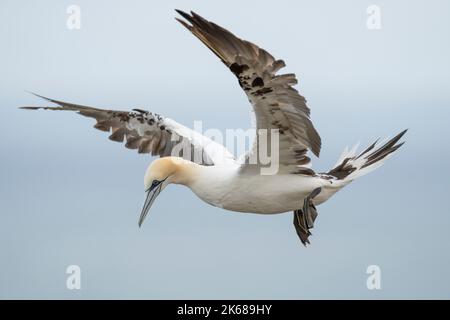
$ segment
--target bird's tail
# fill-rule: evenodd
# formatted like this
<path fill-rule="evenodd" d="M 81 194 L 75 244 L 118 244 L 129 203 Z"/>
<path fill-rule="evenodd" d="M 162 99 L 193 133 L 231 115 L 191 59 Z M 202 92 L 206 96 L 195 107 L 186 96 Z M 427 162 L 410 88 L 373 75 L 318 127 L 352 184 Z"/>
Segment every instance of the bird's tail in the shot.
<path fill-rule="evenodd" d="M 382 166 L 389 157 L 404 144 L 404 142 L 398 143 L 407 130 L 404 130 L 393 138 L 383 144 L 376 141 L 359 154 L 356 153 L 357 145 L 350 150 L 346 148 L 337 162 L 332 169 L 325 173 L 321 173 L 321 177 L 328 180 L 333 183 L 328 184 L 323 188 L 321 193 L 314 199 L 314 204 L 319 204 L 327 200 L 339 190 L 354 180 Z"/>

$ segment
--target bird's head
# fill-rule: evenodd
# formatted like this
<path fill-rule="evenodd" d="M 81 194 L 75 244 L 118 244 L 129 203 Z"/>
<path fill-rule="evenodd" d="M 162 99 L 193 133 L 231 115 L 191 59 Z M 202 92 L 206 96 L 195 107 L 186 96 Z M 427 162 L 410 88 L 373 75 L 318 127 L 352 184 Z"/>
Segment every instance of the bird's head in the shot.
<path fill-rule="evenodd" d="M 144 185 L 146 196 L 143 208 L 139 220 L 139 227 L 142 224 L 151 206 L 157 197 L 164 188 L 171 183 L 180 184 L 188 184 L 189 180 L 192 175 L 192 169 L 195 164 L 189 161 L 176 157 L 163 157 L 152 162 L 147 169 L 144 178 Z"/>

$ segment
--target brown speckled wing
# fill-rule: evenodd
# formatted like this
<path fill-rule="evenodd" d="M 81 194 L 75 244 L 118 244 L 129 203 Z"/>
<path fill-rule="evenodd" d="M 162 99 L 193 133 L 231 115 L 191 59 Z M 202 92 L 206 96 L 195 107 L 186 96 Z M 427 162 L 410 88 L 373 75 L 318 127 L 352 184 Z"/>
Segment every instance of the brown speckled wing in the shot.
<path fill-rule="evenodd" d="M 257 129 L 279 129 L 280 137 L 280 165 L 303 165 L 309 162 L 309 158 L 305 155 L 308 148 L 318 157 L 321 146 L 321 140 L 310 119 L 310 110 L 306 105 L 306 101 L 293 86 L 298 82 L 294 74 L 288 74 L 276 75 L 277 71 L 285 66 L 284 61 L 275 59 L 271 54 L 252 43 L 238 38 L 225 29 L 205 19 L 193 12 L 189 14 L 182 11 L 176 10 L 185 20 L 176 19 L 189 30 L 220 58 L 223 62 L 238 79 L 239 84 L 246 94 L 253 107 L 256 117 Z"/>
<path fill-rule="evenodd" d="M 223 147 L 207 138 L 200 135 L 170 119 L 165 118 L 155 113 L 139 109 L 133 109 L 133 111 L 120 111 L 103 109 L 70 103 L 44 97 L 37 94 L 37 96 L 60 106 L 49 106 L 39 107 L 31 106 L 21 107 L 22 109 L 35 110 L 39 109 L 61 111 L 74 111 L 84 116 L 96 119 L 95 129 L 111 133 L 109 139 L 115 141 L 125 143 L 125 147 L 131 149 L 137 149 L 138 153 L 147 153 L 158 156 L 178 156 L 203 165 L 213 165 L 224 160 L 233 161 L 233 156 Z M 215 148 L 215 153 L 222 156 L 216 158 L 207 151 Z M 216 152 L 218 148 L 220 152 Z"/>

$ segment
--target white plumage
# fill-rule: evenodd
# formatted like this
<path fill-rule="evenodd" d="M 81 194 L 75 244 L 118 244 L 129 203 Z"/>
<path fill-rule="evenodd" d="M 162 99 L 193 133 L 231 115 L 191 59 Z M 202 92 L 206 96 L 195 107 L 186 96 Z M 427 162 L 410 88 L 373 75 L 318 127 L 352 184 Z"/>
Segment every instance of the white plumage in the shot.
<path fill-rule="evenodd" d="M 150 164 L 144 178 L 146 198 L 139 222 L 140 226 L 158 194 L 170 183 L 186 185 L 200 198 L 211 205 L 234 211 L 264 214 L 272 214 L 293 211 L 295 230 L 304 244 L 309 243 L 310 230 L 317 216 L 316 206 L 327 200 L 340 189 L 355 179 L 381 166 L 403 143 L 397 144 L 405 130 L 384 144 L 375 143 L 357 155 L 357 145 L 350 150 L 346 148 L 334 167 L 326 173 L 317 173 L 312 170 L 308 150 L 319 157 L 321 140 L 310 119 L 310 111 L 303 96 L 293 87 L 297 82 L 295 74 L 277 74 L 285 65 L 284 61 L 275 59 L 272 55 L 252 43 L 238 38 L 228 31 L 194 13 L 189 14 L 176 10 L 185 20 L 176 19 L 181 23 L 219 57 L 235 76 L 253 107 L 257 131 L 265 130 L 270 133 L 268 137 L 278 137 L 275 144 L 271 141 L 267 147 L 278 154 L 278 170 L 273 174 L 261 174 L 265 167 L 257 156 L 262 146 L 261 139 L 256 138 L 252 150 L 237 159 L 222 145 L 172 120 L 144 110 L 120 111 L 95 108 L 41 97 L 60 106 L 22 107 L 26 109 L 41 109 L 74 111 L 96 120 L 95 128 L 112 133 L 109 137 L 112 141 L 125 142 L 125 147 L 161 157 Z"/>

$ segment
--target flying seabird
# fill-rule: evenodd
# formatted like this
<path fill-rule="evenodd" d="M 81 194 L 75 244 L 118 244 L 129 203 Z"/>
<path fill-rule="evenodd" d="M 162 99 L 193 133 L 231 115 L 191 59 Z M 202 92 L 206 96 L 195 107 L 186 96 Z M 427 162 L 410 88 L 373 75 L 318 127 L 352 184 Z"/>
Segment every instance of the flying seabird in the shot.
<path fill-rule="evenodd" d="M 318 157 L 321 149 L 321 139 L 310 119 L 310 111 L 303 96 L 293 87 L 297 82 L 295 74 L 277 74 L 285 65 L 284 61 L 275 59 L 270 53 L 250 42 L 240 39 L 225 29 L 193 12 L 189 14 L 176 9 L 183 19 L 175 18 L 210 49 L 229 69 L 236 77 L 252 106 L 256 119 L 256 128 L 258 133 L 266 130 L 277 133 L 278 140 L 267 142 L 269 148 L 278 152 L 278 170 L 273 174 L 260 174 L 265 165 L 260 161 L 250 161 L 258 152 L 262 140 L 257 136 L 251 150 L 239 159 L 235 157 L 222 145 L 184 126 L 173 120 L 145 110 L 120 111 L 103 109 L 64 102 L 39 96 L 59 106 L 27 106 L 22 109 L 37 109 L 73 111 L 96 120 L 95 128 L 111 133 L 109 139 L 120 142 L 126 141 L 125 147 L 161 157 L 150 164 L 144 176 L 145 202 L 138 221 L 140 227 L 159 193 L 170 184 L 179 184 L 187 186 L 202 200 L 214 206 L 233 211 L 263 214 L 272 214 L 292 212 L 295 229 L 302 243 L 306 246 L 317 215 L 316 207 L 327 200 L 338 191 L 357 178 L 381 166 L 403 143 L 398 143 L 406 130 L 383 144 L 377 141 L 360 153 L 356 153 L 356 148 L 346 149 L 332 169 L 324 173 L 316 173 L 311 167 L 311 161 L 307 154 L 308 150 Z"/>

